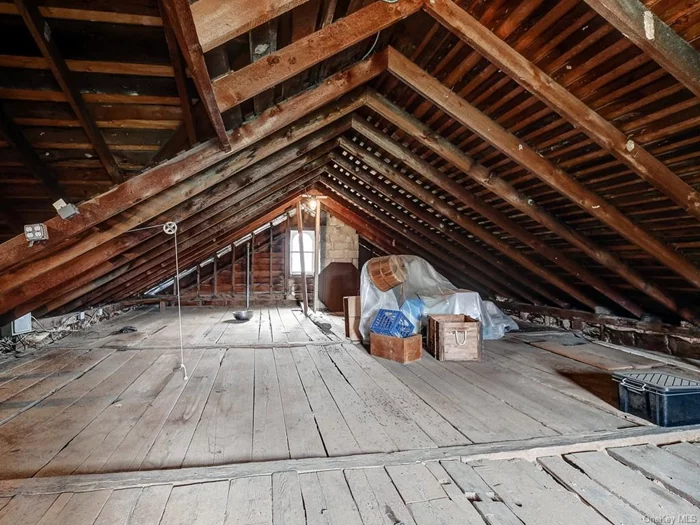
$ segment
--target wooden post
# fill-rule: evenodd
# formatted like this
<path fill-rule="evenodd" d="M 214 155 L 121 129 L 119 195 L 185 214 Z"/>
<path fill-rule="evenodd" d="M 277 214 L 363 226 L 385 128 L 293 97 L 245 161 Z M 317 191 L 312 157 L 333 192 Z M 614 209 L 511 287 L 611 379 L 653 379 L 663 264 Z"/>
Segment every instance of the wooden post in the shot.
<path fill-rule="evenodd" d="M 232 299 L 235 295 L 235 274 L 236 252 L 236 248 L 235 244 L 230 245 L 232 246 L 231 254 L 232 252 L 231 271 L 231 291 Z"/>
<path fill-rule="evenodd" d="M 270 227 L 269 256 L 269 289 L 270 299 L 272 298 L 273 288 L 273 254 L 274 238 L 274 234 L 273 230 L 274 226 L 272 221 L 269 226 Z"/>
<path fill-rule="evenodd" d="M 283 287 L 284 285 L 283 293 L 283 297 L 286 298 L 289 291 L 290 258 L 290 247 L 291 223 L 291 219 L 288 215 L 285 221 L 285 227 L 283 243 L 283 253 L 284 259 L 283 264 L 284 278 Z"/>
<path fill-rule="evenodd" d="M 218 266 L 217 261 L 218 257 L 216 252 L 215 251 L 213 258 L 213 295 L 216 296 L 218 291 L 218 285 L 217 287 L 218 281 L 217 276 Z"/>
<path fill-rule="evenodd" d="M 251 231 L 250 248 L 250 276 L 247 276 L 248 282 L 249 292 L 252 296 L 254 289 L 254 281 L 255 283 L 254 274 L 255 276 L 254 267 L 255 240 L 255 233 Z"/>
<path fill-rule="evenodd" d="M 320 267 L 320 229 L 321 207 L 321 200 L 316 198 L 315 221 L 315 233 L 314 256 L 314 290 L 313 307 L 315 312 L 318 312 L 319 296 L 318 286 Z"/>
<path fill-rule="evenodd" d="M 303 226 L 301 202 L 297 201 L 297 226 L 299 237 L 300 263 L 301 271 L 303 306 L 304 315 L 308 317 L 308 295 L 306 277 L 303 238 Z"/>
<path fill-rule="evenodd" d="M 198 263 L 196 270 L 196 281 L 197 297 L 201 296 L 200 295 L 201 287 L 201 267 Z"/>

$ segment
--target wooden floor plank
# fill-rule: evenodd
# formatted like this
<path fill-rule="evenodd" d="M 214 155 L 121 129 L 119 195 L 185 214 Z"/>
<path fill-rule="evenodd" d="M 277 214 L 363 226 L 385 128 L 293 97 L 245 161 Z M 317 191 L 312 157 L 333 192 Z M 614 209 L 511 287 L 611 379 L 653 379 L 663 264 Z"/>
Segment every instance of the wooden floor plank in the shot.
<path fill-rule="evenodd" d="M 292 313 L 292 309 L 288 308 L 278 307 L 278 312 L 289 342 L 300 342 L 313 341 L 308 335 L 299 322 L 296 316 Z"/>
<path fill-rule="evenodd" d="M 427 468 L 424 464 L 406 464 L 408 465 L 387 466 L 386 470 L 397 488 L 403 500 L 407 503 L 423 502 L 435 499 L 448 498 L 440 483 Z"/>
<path fill-rule="evenodd" d="M 349 469 L 344 471 L 345 477 L 359 511 L 363 525 L 386 525 L 390 523 L 397 523 L 394 521 L 388 522 L 389 518 L 382 509 L 367 479 L 364 469 Z"/>
<path fill-rule="evenodd" d="M 700 467 L 700 444 L 684 442 L 666 446 L 665 445 L 664 450 L 684 459 Z"/>
<path fill-rule="evenodd" d="M 224 350 L 218 349 L 205 351 L 197 367 L 191 375 L 180 397 L 158 435 L 141 466 L 142 469 L 155 469 L 167 467 L 180 467 L 195 431 L 219 370 Z"/>
<path fill-rule="evenodd" d="M 700 471 L 694 463 L 685 460 L 653 445 L 640 445 L 636 446 L 608 449 L 608 454 L 622 463 L 641 472 L 646 476 L 658 480 L 669 489 L 700 508 Z"/>
<path fill-rule="evenodd" d="M 161 523 L 171 525 L 189 525 L 193 523 L 196 515 L 196 504 L 199 488 L 199 484 L 190 484 L 192 485 L 177 486 L 172 488 L 162 516 Z"/>
<path fill-rule="evenodd" d="M 554 429 L 548 428 L 540 422 L 503 402 L 488 392 L 482 390 L 452 372 L 430 356 L 426 356 L 419 362 L 407 366 L 416 374 L 425 377 L 440 390 L 461 406 L 485 431 L 502 439 L 519 439 L 541 435 L 551 435 L 557 433 Z M 461 366 L 456 363 L 446 363 L 450 368 Z"/>
<path fill-rule="evenodd" d="M 225 309 L 221 318 L 213 325 L 198 339 L 197 343 L 204 345 L 217 345 L 222 335 L 230 325 L 233 320 L 233 313 L 234 309 Z"/>
<path fill-rule="evenodd" d="M 259 476 L 231 480 L 228 497 L 225 525 L 272 525 L 272 489 L 271 476 Z"/>
<path fill-rule="evenodd" d="M 263 344 L 269 344 L 273 342 L 272 333 L 271 319 L 269 309 L 265 307 L 260 307 L 260 319 L 259 336 L 258 343 Z"/>
<path fill-rule="evenodd" d="M 306 347 L 297 347 L 290 350 L 294 360 L 308 400 L 311 407 L 326 449 L 329 456 L 345 456 L 363 452 L 336 403 L 323 380 Z"/>
<path fill-rule="evenodd" d="M 351 344 L 344 344 L 343 347 L 346 351 L 374 382 L 388 394 L 406 414 L 410 416 L 427 435 L 439 446 L 452 446 L 468 444 L 472 442 L 462 434 L 436 411 L 396 377 L 386 369 L 363 349 Z"/>
<path fill-rule="evenodd" d="M 81 472 L 98 472 L 102 464 L 98 458 L 103 457 L 106 450 L 113 450 L 138 420 L 151 403 L 163 389 L 179 360 L 179 356 L 170 353 L 160 355 L 153 364 L 108 407 L 85 428 L 79 433 L 44 467 L 38 472 L 36 476 L 57 476 L 70 474 L 77 470 Z M 94 462 L 88 459 L 95 452 L 98 460 Z"/>
<path fill-rule="evenodd" d="M 274 343 L 285 343 L 289 342 L 289 341 L 285 327 L 280 316 L 279 309 L 275 306 L 268 306 L 268 314 L 270 317 L 271 323 L 271 327 L 272 339 Z"/>
<path fill-rule="evenodd" d="M 10 398 L 0 404 L 0 425 L 33 407 L 54 393 L 89 371 L 112 354 L 113 350 L 98 349 L 98 350 L 89 351 L 72 360 L 60 369 Z"/>
<path fill-rule="evenodd" d="M 255 382 L 254 405 L 253 434 L 253 460 L 265 460 L 286 458 L 290 457 L 278 377 L 272 349 L 255 349 Z"/>
<path fill-rule="evenodd" d="M 141 489 L 136 488 L 134 489 L 128 489 L 116 490 L 112 492 L 94 523 L 94 525 L 126 525 L 140 495 Z"/>
<path fill-rule="evenodd" d="M 103 460 L 103 464 L 99 472 L 111 472 L 131 470 L 137 470 L 144 460 L 161 429 L 187 385 L 183 378 L 182 371 L 178 369 L 173 371 L 166 385 L 123 439 L 114 450 L 107 449 L 105 454 L 100 454 L 101 459 L 91 458 L 91 464 L 98 465 Z M 190 350 L 185 353 L 190 373 L 194 373 L 204 352 L 203 350 Z"/>
<path fill-rule="evenodd" d="M 591 343 L 579 345 L 566 346 L 555 341 L 543 341 L 541 342 L 532 342 L 531 345 L 596 367 L 608 371 L 651 368 L 659 365 L 659 362 L 629 353 Z"/>
<path fill-rule="evenodd" d="M 402 523 L 406 525 L 416 525 L 408 508 L 405 504 L 388 474 L 382 466 L 363 469 L 365 475 L 383 512 L 385 519 L 390 524 Z"/>
<path fill-rule="evenodd" d="M 158 357 L 158 353 L 140 352 L 101 383 L 95 396 L 83 396 L 51 421 L 51 425 L 45 425 L 29 436 L 21 439 L 21 444 L 16 445 L 4 454 L 1 476 L 6 479 L 20 477 L 34 474 L 50 461 L 67 443 L 119 397 Z"/>
<path fill-rule="evenodd" d="M 274 354 L 284 415 L 285 426 L 288 438 L 290 458 L 322 457 L 327 456 L 316 421 L 305 392 L 293 358 L 291 348 L 275 348 Z"/>
<path fill-rule="evenodd" d="M 472 521 L 468 521 L 468 515 L 453 501 L 449 499 L 440 499 L 422 502 L 410 503 L 409 506 L 417 525 L 450 525 L 458 523 L 476 523 Z"/>
<path fill-rule="evenodd" d="M 335 364 L 360 398 L 375 416 L 391 439 L 400 450 L 408 450 L 438 447 L 435 443 L 402 409 L 398 404 L 367 375 L 347 353 L 341 345 L 326 347 L 325 351 Z"/>
<path fill-rule="evenodd" d="M 252 460 L 253 426 L 254 362 L 255 352 L 251 349 L 229 349 L 225 353 L 210 396 L 183 461 L 183 466 L 204 466 L 248 461 Z"/>
<path fill-rule="evenodd" d="M 302 493 L 304 505 L 306 521 L 306 525 L 331 525 L 331 518 L 326 500 L 318 478 L 317 472 L 306 472 L 299 475 L 300 488 Z"/>
<path fill-rule="evenodd" d="M 0 525 L 35 525 L 55 502 L 59 496 L 55 494 L 51 495 L 24 496 L 22 495 L 13 497 L 9 503 L 0 510 Z"/>
<path fill-rule="evenodd" d="M 155 524 L 159 524 L 170 495 L 172 489 L 172 485 L 153 485 L 155 486 L 145 487 L 141 492 L 133 510 L 129 518 L 128 525 Z"/>
<path fill-rule="evenodd" d="M 485 461 L 473 466 L 475 470 L 492 488 L 516 515 L 525 523 L 536 523 L 540 525 L 560 525 L 564 523 L 572 525 L 604 525 L 609 523 L 594 510 L 580 501 L 575 495 L 562 487 L 552 478 L 530 463 L 522 460 L 512 460 L 510 461 Z"/>
<path fill-rule="evenodd" d="M 287 471 L 285 472 L 279 472 L 272 475 L 272 502 L 273 524 L 296 525 L 304 525 L 306 521 L 305 517 L 303 501 L 297 471 Z"/>
<path fill-rule="evenodd" d="M 248 345 L 258 344 L 260 323 L 260 309 L 253 309 L 253 317 L 248 321 L 238 321 L 234 319 L 230 320 L 227 327 L 218 340 L 218 344 L 223 345 L 232 343 Z"/>
<path fill-rule="evenodd" d="M 586 452 L 567 455 L 566 459 L 580 469 L 592 479 L 648 517 L 694 515 L 698 509 L 684 499 L 645 477 L 639 472 L 629 468 L 606 454 L 599 452 Z"/>
<path fill-rule="evenodd" d="M 363 452 L 386 452 L 398 450 L 398 448 L 374 415 L 348 383 L 335 366 L 323 348 L 308 345 L 307 348 L 316 366 L 355 438 Z"/>
<path fill-rule="evenodd" d="M 601 514 L 612 523 L 618 524 L 633 523 L 644 523 L 645 516 L 619 498 L 591 479 L 585 474 L 568 463 L 561 456 L 551 456 L 538 459 L 538 463 L 544 467 L 548 473 L 571 491 L 579 495 L 581 499 L 593 507 Z"/>
<path fill-rule="evenodd" d="M 468 496 L 452 479 L 440 462 L 434 461 L 426 462 L 425 466 L 438 481 L 441 487 L 447 495 L 458 507 L 463 519 L 471 524 L 478 525 L 484 525 L 484 521 L 479 513 L 470 500 Z"/>
<path fill-rule="evenodd" d="M 62 509 L 56 516 L 55 521 L 48 521 L 45 523 L 62 523 L 74 525 L 92 525 L 102 510 L 105 504 L 111 495 L 112 491 L 102 491 L 79 493 L 73 494 Z"/>
<path fill-rule="evenodd" d="M 362 520 L 343 473 L 341 470 L 331 470 L 318 472 L 318 479 L 328 506 L 328 512 L 330 516 L 330 523 L 334 525 L 362 525 Z"/>
<path fill-rule="evenodd" d="M 295 316 L 302 329 L 311 341 L 329 341 L 333 339 L 322 332 L 309 318 L 304 315 L 302 310 L 295 309 L 291 309 L 291 313 Z"/>

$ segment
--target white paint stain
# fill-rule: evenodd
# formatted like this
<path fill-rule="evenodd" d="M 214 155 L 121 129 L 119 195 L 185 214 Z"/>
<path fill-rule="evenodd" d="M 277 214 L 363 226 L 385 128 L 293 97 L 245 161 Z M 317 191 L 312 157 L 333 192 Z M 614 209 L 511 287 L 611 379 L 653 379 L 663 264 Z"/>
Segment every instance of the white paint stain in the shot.
<path fill-rule="evenodd" d="M 655 34 L 654 16 L 652 12 L 648 10 L 644 12 L 644 25 L 645 35 L 648 40 L 654 40 Z"/>
<path fill-rule="evenodd" d="M 632 140 L 628 140 L 625 146 L 625 147 L 627 150 L 627 151 L 631 152 L 634 150 L 635 146 L 635 144 Z"/>

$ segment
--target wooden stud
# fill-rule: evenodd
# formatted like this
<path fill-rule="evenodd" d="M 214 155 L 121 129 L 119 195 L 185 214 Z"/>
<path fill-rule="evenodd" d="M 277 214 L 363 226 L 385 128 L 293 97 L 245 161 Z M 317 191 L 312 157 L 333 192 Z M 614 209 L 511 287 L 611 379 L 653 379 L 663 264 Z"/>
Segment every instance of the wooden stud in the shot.
<path fill-rule="evenodd" d="M 304 315 L 308 317 L 308 296 L 306 276 L 305 265 L 305 257 L 303 239 L 303 223 L 301 202 L 297 202 L 296 212 L 297 220 L 297 228 L 299 239 L 300 261 L 302 287 L 303 307 Z"/>
<path fill-rule="evenodd" d="M 315 312 L 319 312 L 319 294 L 318 287 L 320 267 L 320 230 L 321 208 L 321 199 L 315 199 L 316 204 L 315 215 L 315 232 L 314 255 L 314 277 L 313 279 L 314 287 L 313 308 Z"/>
<path fill-rule="evenodd" d="M 25 0 L 15 0 L 15 4 L 41 53 L 48 62 L 55 78 L 86 134 L 90 140 L 101 162 L 114 183 L 118 184 L 123 181 L 123 177 L 112 154 L 109 149 L 102 134 L 88 108 L 83 96 L 75 85 L 71 72 L 60 54 L 54 41 L 50 26 L 44 19 L 36 5 Z"/>
<path fill-rule="evenodd" d="M 278 34 L 277 20 L 269 21 L 253 29 L 249 33 L 250 63 L 254 63 L 274 53 L 277 49 L 277 32 Z M 270 88 L 255 96 L 254 99 L 254 108 L 256 115 L 261 113 L 274 103 L 274 88 Z"/>

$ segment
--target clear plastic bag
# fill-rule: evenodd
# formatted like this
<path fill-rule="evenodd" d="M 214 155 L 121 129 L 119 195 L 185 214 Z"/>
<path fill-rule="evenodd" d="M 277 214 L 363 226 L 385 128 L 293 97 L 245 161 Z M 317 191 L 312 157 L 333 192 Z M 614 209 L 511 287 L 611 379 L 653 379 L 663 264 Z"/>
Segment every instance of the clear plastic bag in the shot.
<path fill-rule="evenodd" d="M 507 331 L 518 330 L 518 325 L 492 302 L 482 300 L 477 292 L 459 289 L 439 273 L 425 260 L 416 256 L 401 255 L 407 272 L 407 278 L 404 283 L 386 292 L 379 290 L 373 283 L 369 275 L 367 264 L 363 266 L 361 274 L 361 310 L 360 331 L 364 339 L 368 340 L 372 321 L 380 309 L 401 310 L 414 325 L 414 333 L 419 333 L 426 323 L 428 314 L 464 314 L 481 321 L 483 339 L 498 339 L 503 337 Z"/>

